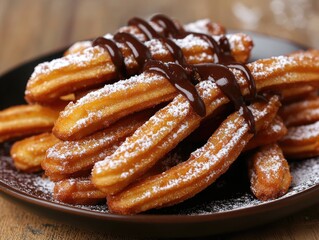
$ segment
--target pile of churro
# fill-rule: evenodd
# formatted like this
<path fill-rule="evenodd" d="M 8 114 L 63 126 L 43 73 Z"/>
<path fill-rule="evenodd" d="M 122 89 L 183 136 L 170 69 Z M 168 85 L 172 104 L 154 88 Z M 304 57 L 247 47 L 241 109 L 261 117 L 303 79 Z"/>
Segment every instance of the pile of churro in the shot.
<path fill-rule="evenodd" d="M 243 33 L 226 34 L 224 26 L 205 19 L 183 25 L 176 20 L 158 13 L 148 20 L 134 17 L 114 34 L 107 34 L 90 41 L 77 42 L 66 51 L 63 57 L 37 65 L 26 86 L 25 97 L 28 104 L 11 107 L 0 111 L 0 142 L 13 141 L 11 156 L 18 171 L 32 173 L 43 171 L 43 175 L 55 183 L 53 195 L 56 200 L 70 204 L 96 204 L 106 202 L 110 211 L 117 214 L 135 214 L 156 208 L 171 206 L 189 199 L 212 184 L 229 169 L 234 161 L 246 161 L 251 191 L 256 198 L 263 201 L 279 198 L 288 192 L 292 179 L 288 160 L 319 156 L 319 50 L 298 51 L 285 56 L 280 56 L 248 62 L 253 45 L 253 38 Z M 168 156 L 183 140 L 192 141 L 194 137 L 203 144 L 186 158 L 179 161 L 167 161 Z"/>

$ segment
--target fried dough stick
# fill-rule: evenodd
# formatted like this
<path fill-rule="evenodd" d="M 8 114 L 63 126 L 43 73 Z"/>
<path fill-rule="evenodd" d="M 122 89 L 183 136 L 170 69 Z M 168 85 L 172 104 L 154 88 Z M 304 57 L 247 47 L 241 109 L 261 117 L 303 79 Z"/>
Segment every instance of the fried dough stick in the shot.
<path fill-rule="evenodd" d="M 85 177 L 64 179 L 59 181 L 55 183 L 54 192 L 53 194 L 54 198 L 60 201 L 71 204 L 75 204 L 90 205 L 95 204 L 99 202 L 105 201 L 106 194 L 98 189 L 92 182 L 89 175 L 89 177 Z M 162 159 L 151 169 L 147 173 L 141 177 L 141 179 L 161 173 L 178 164 L 185 159 L 179 155 L 176 155 L 176 153 L 170 153 Z"/>
<path fill-rule="evenodd" d="M 244 118 L 239 112 L 235 112 L 226 119 L 215 132 L 204 146 L 193 152 L 188 160 L 174 167 L 159 175 L 156 175 L 132 185 L 127 188 L 122 192 L 113 196 L 108 196 L 107 201 L 110 210 L 115 213 L 124 214 L 133 214 L 145 211 L 154 208 L 159 208 L 176 204 L 192 197 L 213 183 L 219 177 L 226 172 L 242 151 L 245 146 L 254 135 L 249 132 L 249 128 Z M 273 120 L 280 105 L 278 97 L 271 98 L 268 104 L 264 103 L 255 103 L 250 108 L 252 111 L 256 124 L 257 131 L 262 127 L 269 124 Z"/>
<path fill-rule="evenodd" d="M 317 92 L 316 88 L 312 87 L 314 86 L 304 85 L 306 86 L 301 86 L 289 88 L 287 89 L 283 89 L 281 93 L 282 98 L 281 101 L 283 103 L 289 103 L 299 101 L 302 99 L 308 98 L 310 96 L 314 96 L 318 95 Z"/>
<path fill-rule="evenodd" d="M 258 148 L 256 152 L 248 161 L 248 170 L 251 186 L 251 190 L 256 197 L 260 200 L 265 201 L 277 198 L 286 194 L 291 184 L 292 178 L 287 160 L 284 158 L 283 153 L 280 147 L 276 144 L 265 145 Z"/>
<path fill-rule="evenodd" d="M 287 133 L 287 129 L 282 120 L 279 116 L 276 116 L 269 126 L 265 129 L 260 130 L 249 142 L 244 149 L 244 151 L 250 150 L 260 146 L 269 144 L 274 143 L 278 141 L 284 137 Z"/>
<path fill-rule="evenodd" d="M 17 105 L 0 111 L 0 143 L 8 140 L 12 140 L 19 137 L 23 137 L 44 132 L 48 132 L 52 130 L 53 125 L 55 121 L 58 117 L 60 111 L 55 109 L 38 105 Z"/>
<path fill-rule="evenodd" d="M 51 147 L 60 141 L 53 134 L 49 133 L 42 133 L 42 134 L 34 136 L 29 137 L 14 143 L 10 151 L 10 153 L 16 168 L 24 172 L 36 172 L 42 170 L 41 163 L 45 159 L 47 149 Z"/>
<path fill-rule="evenodd" d="M 66 179 L 55 183 L 54 191 L 53 194 L 54 198 L 60 201 L 71 204 L 92 205 L 96 204 L 104 200 L 105 201 L 106 195 L 95 187 L 89 178 L 76 178 L 74 179 Z"/>
<path fill-rule="evenodd" d="M 25 95 L 26 100 L 31 103 L 37 102 L 44 103 L 55 101 L 62 96 L 81 90 L 94 87 L 112 80 L 118 80 L 118 76 L 116 68 L 108 51 L 102 47 L 98 46 L 92 46 L 78 53 L 72 54 L 47 62 L 41 63 L 36 67 L 27 84 Z M 182 39 L 175 40 L 176 44 L 181 47 L 186 59 L 190 64 L 202 62 L 213 62 L 214 58 L 209 43 L 201 38 L 191 34 Z M 245 62 L 248 58 L 253 45 L 251 38 L 244 34 L 228 35 L 230 43 L 232 47 L 232 53 L 237 61 Z M 169 51 L 163 42 L 158 39 L 153 39 L 144 43 L 150 51 L 153 59 L 169 62 L 174 61 Z M 123 55 L 128 75 L 132 76 L 136 74 L 136 70 L 138 63 L 134 57 L 132 50 L 125 44 L 118 44 Z"/>
<path fill-rule="evenodd" d="M 189 102 L 180 94 L 170 103 L 167 106 L 160 110 L 143 125 L 116 150 L 115 153 L 95 165 L 92 172 L 92 180 L 97 187 L 109 194 L 113 194 L 120 191 L 149 169 L 161 158 L 198 127 L 202 119 L 190 106 Z M 319 67 L 318 54 L 311 57 L 303 57 L 300 55 L 292 57 L 276 57 L 268 59 L 259 60 L 247 65 L 255 79 L 257 90 L 259 91 L 266 88 L 276 90 L 281 87 L 293 84 L 302 84 L 307 83 L 319 84 Z M 211 114 L 220 107 L 229 102 L 229 101 L 213 81 L 203 81 L 197 84 L 197 89 L 206 106 L 207 115 Z M 236 72 L 236 77 L 242 89 L 242 93 L 248 94 L 248 86 L 243 76 L 240 72 Z"/>
<path fill-rule="evenodd" d="M 92 182 L 89 178 L 73 178 L 61 180 L 55 184 L 54 193 L 54 197 L 58 200 L 66 203 L 75 204 L 87 204 L 89 205 L 104 201 L 106 197 L 106 194 L 98 189 Z M 251 146 L 258 147 L 264 144 L 260 141 L 261 138 L 266 141 L 271 139 L 271 143 L 275 139 L 281 138 L 283 130 L 286 133 L 286 129 L 281 120 L 277 116 L 270 124 L 266 129 L 260 130 L 256 136 L 250 140 L 248 144 L 245 149 L 250 145 Z M 141 178 L 142 179 L 161 173 L 180 163 L 184 160 L 181 156 L 171 153 L 162 159 L 153 167 L 144 174 Z"/>
<path fill-rule="evenodd" d="M 56 136 L 61 139 L 78 139 L 114 122 L 128 114 L 160 103 L 168 100 L 177 94 L 175 89 L 166 78 L 154 73 L 145 72 L 138 76 L 106 86 L 100 90 L 90 93 L 76 102 L 68 105 L 61 113 L 54 127 L 53 131 Z M 283 56 L 260 60 L 247 64 L 255 80 L 258 90 L 270 89 L 277 90 L 292 85 L 315 84 L 319 84 L 319 51 L 313 52 L 306 54 L 301 53 L 292 57 Z M 208 104 L 214 100 L 219 98 L 220 102 L 227 101 L 224 97 L 220 98 L 221 93 L 216 86 L 205 81 L 199 84 L 198 90 L 208 95 Z M 238 71 L 234 70 L 239 83 L 245 95 L 249 92 L 246 81 L 242 74 Z M 183 102 L 187 101 L 184 98 Z"/>
<path fill-rule="evenodd" d="M 56 144 L 48 149 L 47 150 L 45 159 L 41 163 L 46 175 L 53 181 L 58 181 L 62 179 L 68 178 L 76 173 L 80 173 L 86 170 L 90 170 L 95 162 L 102 160 L 107 156 L 113 153 L 119 145 L 139 127 L 152 116 L 155 110 L 149 110 L 134 114 L 122 119 L 115 124 L 105 129 L 87 137 L 76 141 L 60 141 Z"/>
<path fill-rule="evenodd" d="M 282 116 L 287 127 L 294 126 L 311 124 L 317 121 L 319 121 L 319 97 L 317 96 L 318 97 L 313 97 L 297 102 L 289 104 L 290 105 L 283 106 L 281 112 L 280 110 L 280 115 Z"/>
<path fill-rule="evenodd" d="M 218 23 L 213 22 L 209 19 L 201 19 L 194 22 L 184 25 L 184 29 L 187 31 L 192 32 L 202 33 L 212 35 L 218 35 L 225 34 L 225 28 L 221 25 Z M 75 53 L 82 52 L 83 50 L 92 46 L 92 42 L 90 41 L 80 41 L 82 42 L 77 42 L 70 47 L 65 53 L 64 55 L 74 54 Z M 143 42 L 147 40 L 146 36 L 142 33 L 138 27 L 132 26 L 125 26 L 120 28 L 117 32 L 124 32 L 129 33 L 133 35 Z M 158 25 L 156 23 L 150 22 L 150 24 L 151 24 L 158 29 L 158 32 L 162 31 L 162 27 Z M 105 35 L 106 38 L 110 37 L 110 33 Z M 174 21 L 176 25 L 180 25 L 178 22 Z M 155 26 L 153 25 L 155 24 L 157 25 Z"/>
<path fill-rule="evenodd" d="M 289 159 L 303 159 L 309 157 L 319 156 L 319 121 L 311 124 L 293 127 L 288 128 L 288 133 L 284 137 L 279 143 L 282 149 L 285 156 Z"/>

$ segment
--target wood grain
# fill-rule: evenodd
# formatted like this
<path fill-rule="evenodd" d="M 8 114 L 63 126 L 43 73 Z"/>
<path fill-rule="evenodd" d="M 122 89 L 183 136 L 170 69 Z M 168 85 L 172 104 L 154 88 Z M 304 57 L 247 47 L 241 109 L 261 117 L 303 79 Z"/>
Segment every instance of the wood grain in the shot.
<path fill-rule="evenodd" d="M 309 31 L 305 29 L 288 29 L 275 23 L 267 1 L 257 1 L 247 0 L 241 2 L 248 11 L 258 8 L 264 11 L 257 26 L 247 26 L 235 16 L 234 9 L 240 9 L 240 5 L 235 1 L 228 0 L 218 1 L 203 0 L 199 1 L 187 0 L 179 0 L 173 1 L 169 0 L 153 1 L 138 0 L 134 1 L 114 0 L 105 1 L 99 0 L 0 0 L 0 74 L 17 65 L 32 58 L 68 45 L 75 41 L 95 37 L 108 32 L 113 32 L 127 21 L 130 17 L 135 16 L 147 17 L 153 13 L 160 12 L 173 16 L 185 23 L 200 18 L 208 17 L 222 23 L 228 28 L 242 28 L 258 30 L 270 34 L 287 38 L 310 46 L 314 46 L 312 39 L 318 39 L 319 33 L 314 31 L 309 36 Z M 101 234 L 83 230 L 41 217 L 22 208 L 0 197 L 0 239 L 59 239 L 63 240 L 96 239 L 135 239 L 109 234 Z M 315 239 L 319 239 L 319 205 L 318 205 L 294 215 L 268 225 L 246 231 L 215 237 L 219 239 Z M 318 8 L 316 1 L 308 1 L 314 4 L 313 8 Z M 316 21 L 317 17 L 313 17 L 311 21 Z"/>

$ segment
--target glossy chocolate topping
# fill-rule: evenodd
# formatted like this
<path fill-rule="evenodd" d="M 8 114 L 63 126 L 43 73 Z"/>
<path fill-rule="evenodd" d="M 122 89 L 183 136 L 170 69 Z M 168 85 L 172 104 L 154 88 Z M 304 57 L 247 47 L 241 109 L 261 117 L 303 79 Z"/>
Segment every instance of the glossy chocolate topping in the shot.
<path fill-rule="evenodd" d="M 180 64 L 181 66 L 185 67 L 188 65 L 184 56 L 182 49 L 172 40 L 168 38 L 161 38 L 160 40 L 165 44 L 166 48 L 167 48 L 174 59 L 176 63 Z"/>
<path fill-rule="evenodd" d="M 175 63 L 164 63 L 160 61 L 156 60 L 148 60 L 144 67 L 144 71 L 154 72 L 163 76 L 169 80 L 171 84 L 183 94 L 189 101 L 194 110 L 198 114 L 203 117 L 206 115 L 206 110 L 205 105 L 194 86 L 191 82 L 191 77 L 189 73 L 179 64 Z"/>
<path fill-rule="evenodd" d="M 124 62 L 124 58 L 121 51 L 113 40 L 104 38 L 105 37 L 99 37 L 92 41 L 92 45 L 93 47 L 98 45 L 101 47 L 102 47 L 107 50 L 111 57 L 112 61 L 115 66 L 117 74 L 118 74 L 118 78 L 121 78 L 126 77 L 126 70 Z"/>
<path fill-rule="evenodd" d="M 152 58 L 151 52 L 150 51 L 144 44 L 131 34 L 123 32 L 119 32 L 114 35 L 114 40 L 121 43 L 125 43 L 130 48 L 132 52 L 134 57 L 138 64 L 138 69 L 137 67 L 136 73 L 140 72 L 140 70 L 144 68 L 143 67 L 146 61 L 147 60 Z"/>
<path fill-rule="evenodd" d="M 202 79 L 214 81 L 220 89 L 229 99 L 234 105 L 237 110 L 242 109 L 244 117 L 249 126 L 251 132 L 255 133 L 255 123 L 254 118 L 252 114 L 246 105 L 243 97 L 240 90 L 240 87 L 233 73 L 225 66 L 220 64 L 208 63 L 198 64 L 194 66 L 200 75 Z"/>
<path fill-rule="evenodd" d="M 145 36 L 146 36 L 148 40 L 150 40 L 154 38 L 160 38 L 161 36 L 158 32 L 154 30 L 154 28 L 146 21 L 140 18 L 136 17 L 134 17 L 128 21 L 128 25 L 131 26 L 135 26 L 139 28 L 141 32 L 143 32 Z"/>
<path fill-rule="evenodd" d="M 249 70 L 245 65 L 245 64 L 238 63 L 234 58 L 231 53 L 230 45 L 228 40 L 225 35 L 220 38 L 218 44 L 213 38 L 213 37 L 207 34 L 200 33 L 196 33 L 192 32 L 191 34 L 195 35 L 201 38 L 207 42 L 209 43 L 212 53 L 213 51 L 214 57 L 214 62 L 217 63 L 227 66 L 227 67 L 236 69 L 242 72 L 245 76 L 245 77 L 249 84 L 248 84 L 250 92 L 250 100 L 254 100 L 257 96 L 256 88 L 254 79 Z"/>
<path fill-rule="evenodd" d="M 161 13 L 152 17 L 151 21 L 160 26 L 162 30 L 158 32 L 154 29 L 150 23 L 140 18 L 135 17 L 128 21 L 128 25 L 137 27 L 145 36 L 147 40 L 154 39 L 159 39 L 166 47 L 174 59 L 174 63 L 164 63 L 160 61 L 152 60 L 151 52 L 144 44 L 131 34 L 127 33 L 116 33 L 113 40 L 101 38 L 94 39 L 93 46 L 100 45 L 109 51 L 119 76 L 126 75 L 126 71 L 123 56 L 120 50 L 114 41 L 126 44 L 131 50 L 138 64 L 137 69 L 134 69 L 134 73 L 139 73 L 142 71 L 148 71 L 155 72 L 163 76 L 169 80 L 173 86 L 187 98 L 197 114 L 201 116 L 206 116 L 206 111 L 205 106 L 194 85 L 197 81 L 209 80 L 214 81 L 225 95 L 229 98 L 237 110 L 242 110 L 251 132 L 255 132 L 255 126 L 254 119 L 250 111 L 246 105 L 239 86 L 233 73 L 229 68 L 237 69 L 243 73 L 248 83 L 250 92 L 250 100 L 255 100 L 257 97 L 256 89 L 254 80 L 248 68 L 243 64 L 236 62 L 231 53 L 230 45 L 228 39 L 223 35 L 217 43 L 211 35 L 201 33 L 187 32 L 180 26 L 174 23 L 175 22 Z M 187 63 L 182 50 L 171 38 L 183 38 L 190 34 L 192 34 L 199 37 L 208 43 L 214 56 L 214 63 L 191 65 Z"/>
<path fill-rule="evenodd" d="M 253 77 L 250 72 L 250 71 L 246 66 L 245 64 L 238 63 L 234 58 L 231 53 L 230 45 L 228 40 L 226 36 L 222 36 L 219 40 L 219 44 L 221 52 L 218 53 L 219 60 L 220 62 L 228 67 L 236 69 L 241 71 L 245 76 L 248 83 L 249 88 L 250 92 L 250 99 L 253 100 L 257 97 L 257 94 L 255 82 Z"/>
<path fill-rule="evenodd" d="M 185 33 L 184 29 L 180 26 L 177 25 L 173 20 L 166 16 L 162 14 L 156 14 L 150 19 L 151 21 L 156 23 L 163 28 L 163 32 L 162 36 L 167 37 L 175 38 L 179 38 L 184 35 L 185 35 Z"/>

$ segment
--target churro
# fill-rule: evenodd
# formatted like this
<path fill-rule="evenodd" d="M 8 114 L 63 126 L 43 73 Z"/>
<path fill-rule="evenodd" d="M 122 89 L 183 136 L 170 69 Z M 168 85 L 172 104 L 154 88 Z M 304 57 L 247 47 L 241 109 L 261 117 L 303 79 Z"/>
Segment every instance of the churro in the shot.
<path fill-rule="evenodd" d="M 224 173 L 239 156 L 248 157 L 248 169 L 252 192 L 260 201 L 278 198 L 287 192 L 291 183 L 291 176 L 286 158 L 305 158 L 319 155 L 319 116 L 317 112 L 319 101 L 317 90 L 319 86 L 319 50 L 298 51 L 286 56 L 278 56 L 247 63 L 253 44 L 252 39 L 244 34 L 226 34 L 223 27 L 208 20 L 201 20 L 184 26 L 162 14 L 157 14 L 148 21 L 135 17 L 113 35 L 107 34 L 90 41 L 79 42 L 70 47 L 61 58 L 40 64 L 36 67 L 27 84 L 25 96 L 30 105 L 12 107 L 0 112 L 0 142 L 33 135 L 15 143 L 11 150 L 11 155 L 18 170 L 28 172 L 44 170 L 44 174 L 55 183 L 53 197 L 60 201 L 71 204 L 97 204 L 107 199 L 109 211 L 120 214 L 134 214 L 157 208 L 174 205 L 192 197 L 206 188 Z"/>
<path fill-rule="evenodd" d="M 225 172 L 241 152 L 253 135 L 249 130 L 249 127 L 243 116 L 238 111 L 228 117 L 215 132 L 204 146 L 193 152 L 188 160 L 159 175 L 156 175 L 136 183 L 126 189 L 122 192 L 114 196 L 108 196 L 107 200 L 109 208 L 112 212 L 123 214 L 133 214 L 145 211 L 154 208 L 159 208 L 172 205 L 183 201 L 193 196 L 207 187 L 211 184 L 221 175 Z M 253 104 L 250 108 L 254 116 L 257 132 L 264 124 L 268 125 L 275 116 L 280 104 L 277 97 L 273 97 L 268 104 L 264 103 L 259 103 Z"/>
<path fill-rule="evenodd" d="M 148 50 L 147 57 L 150 58 L 165 61 L 174 61 L 170 55 L 168 40 L 163 41 L 163 36 L 158 33 L 149 25 L 148 30 L 144 32 L 144 39 L 147 34 L 156 34 L 156 36 L 148 36 L 147 42 L 143 43 L 131 33 L 120 32 L 112 36 L 97 39 L 92 42 L 92 46 L 85 49 L 52 61 L 41 64 L 37 66 L 28 82 L 25 94 L 28 102 L 40 102 L 40 103 L 53 101 L 64 95 L 88 88 L 113 80 L 117 80 L 125 75 L 130 76 L 134 75 L 140 71 L 145 60 L 140 61 L 140 53 L 136 54 L 138 49 L 137 44 Z M 206 40 L 191 33 L 187 33 L 181 29 L 179 34 L 184 34 L 181 38 L 169 41 L 174 42 L 183 49 L 184 55 L 189 63 L 206 62 L 210 62 L 214 61 L 213 53 Z M 236 60 L 244 62 L 248 59 L 252 45 L 251 39 L 247 35 L 241 34 L 236 35 L 229 35 L 233 53 Z M 136 26 L 140 26 L 140 24 L 149 24 L 141 19 L 138 19 Z M 220 38 L 220 35 L 215 38 Z"/>
<path fill-rule="evenodd" d="M 74 178 L 72 179 L 66 179 L 55 183 L 54 190 L 53 194 L 55 199 L 67 203 L 72 204 L 89 205 L 93 205 L 103 201 L 105 201 L 106 196 L 103 192 L 99 190 L 94 186 L 89 178 Z"/>
<path fill-rule="evenodd" d="M 184 96 L 179 95 L 169 104 L 158 112 L 143 125 L 116 150 L 115 153 L 104 160 L 96 164 L 92 173 L 94 184 L 107 193 L 112 194 L 121 190 L 153 165 L 164 155 L 172 149 L 183 139 L 198 127 L 202 118 L 194 111 Z M 276 89 L 286 86 L 290 84 L 319 83 L 319 62 L 315 61 L 318 57 L 319 51 L 310 58 L 308 54 L 304 59 L 303 54 L 287 57 L 283 56 L 260 60 L 247 65 L 255 79 L 257 89 Z M 229 102 L 229 101 L 214 82 L 209 80 L 200 82 L 197 86 L 197 90 L 205 103 L 207 115 L 211 114 L 220 107 Z M 242 89 L 242 93 L 248 94 L 248 83 L 240 71 L 234 71 L 237 80 Z"/>
<path fill-rule="evenodd" d="M 125 138 L 130 135 L 150 117 L 153 112 L 151 109 L 150 111 L 146 111 L 129 116 L 119 121 L 115 124 L 105 129 L 87 137 L 76 141 L 61 141 L 47 150 L 46 158 L 42 162 L 42 167 L 45 171 L 45 173 L 51 180 L 56 181 L 73 176 L 78 172 L 82 172 L 86 170 L 90 170 L 95 162 L 102 160 L 107 156 L 114 152 L 116 148 L 120 145 Z"/>
<path fill-rule="evenodd" d="M 186 32 L 194 32 L 207 34 L 212 35 L 219 35 L 226 34 L 226 30 L 225 29 L 221 24 L 214 22 L 213 22 L 209 19 L 201 19 L 194 22 L 190 23 L 189 23 L 183 26 Z M 76 53 L 81 52 L 87 48 L 91 47 L 93 42 L 89 41 L 80 41 L 82 42 L 77 42 L 67 49 L 68 50 L 64 53 L 65 57 L 67 55 Z M 138 27 L 134 26 L 125 26 L 121 28 L 116 32 L 124 32 L 129 33 L 135 36 L 141 41 L 146 41 L 147 39 L 145 35 Z M 150 23 L 151 25 L 155 27 L 157 31 L 161 31 L 165 29 L 164 28 L 155 23 L 151 22 Z M 174 25 L 175 23 L 178 27 L 180 25 L 176 20 L 174 21 L 173 19 Z M 104 37 L 108 38 L 111 37 L 108 33 Z"/>
<path fill-rule="evenodd" d="M 292 177 L 290 173 L 289 166 L 287 161 L 284 157 L 281 148 L 276 144 L 272 144 L 268 145 L 265 145 L 259 148 L 257 152 L 248 160 L 248 169 L 251 186 L 251 190 L 256 197 L 260 200 L 264 201 L 268 200 L 275 199 L 287 193 L 291 183 Z"/>
<path fill-rule="evenodd" d="M 53 194 L 56 199 L 62 202 L 72 204 L 91 205 L 96 204 L 100 202 L 105 202 L 106 194 L 98 189 L 91 181 L 90 177 L 81 177 L 79 178 L 70 178 L 61 180 L 55 183 L 54 191 Z M 151 169 L 144 175 L 140 178 L 143 179 L 161 173 L 182 162 L 183 158 L 182 159 L 180 155 L 173 152 L 169 154 L 162 159 Z"/>
<path fill-rule="evenodd" d="M 111 85 L 107 85 L 103 88 L 95 92 L 92 92 L 74 103 L 69 104 L 66 108 L 60 115 L 54 127 L 53 131 L 56 136 L 61 139 L 77 139 L 96 131 L 103 126 L 111 124 L 120 118 L 132 112 L 140 110 L 170 99 L 177 94 L 175 89 L 163 76 L 149 72 L 145 72 L 140 75 Z M 258 89 L 274 89 L 283 88 L 292 84 L 302 84 L 309 83 L 318 84 L 318 80 L 319 76 L 318 71 L 319 67 L 318 58 L 318 52 L 313 52 L 312 56 L 303 57 L 302 53 L 293 57 L 287 57 L 283 56 L 259 60 L 247 65 L 255 79 Z M 245 78 L 239 71 L 233 70 L 238 78 L 240 84 L 247 86 Z"/>
<path fill-rule="evenodd" d="M 319 121 L 319 98 L 317 95 L 316 97 L 312 97 L 305 99 L 302 101 L 300 101 L 283 106 L 283 107 L 280 113 L 287 127 L 294 126 L 305 125 L 313 123 L 317 121 Z"/>
<path fill-rule="evenodd" d="M 316 96 L 318 95 L 316 88 L 312 86 L 306 85 L 304 86 L 293 87 L 285 89 L 284 88 L 281 92 L 281 96 L 282 96 L 281 102 L 285 103 L 289 103 L 297 101 L 300 101 L 309 97 Z"/>
<path fill-rule="evenodd" d="M 18 105 L 0 111 L 0 142 L 2 142 L 35 134 L 51 131 L 55 121 L 59 115 L 59 111 L 51 108 L 38 105 Z"/>
<path fill-rule="evenodd" d="M 279 143 L 282 149 L 285 156 L 290 159 L 300 159 L 310 157 L 319 156 L 319 120 L 317 122 L 307 125 L 292 127 L 288 128 L 288 132 Z"/>
<path fill-rule="evenodd" d="M 274 143 L 278 141 L 284 137 L 287 133 L 287 129 L 282 120 L 279 116 L 276 116 L 276 117 L 270 125 L 265 129 L 260 130 L 249 142 L 244 149 L 244 151 L 250 150 L 260 146 L 269 144 Z"/>
<path fill-rule="evenodd" d="M 32 136 L 16 142 L 13 144 L 10 153 L 12 158 L 14 162 L 15 167 L 19 170 L 25 172 L 36 172 L 42 170 L 41 166 L 41 162 L 45 159 L 47 149 L 51 147 L 55 144 L 59 142 L 59 141 L 53 134 L 49 133 L 43 133 L 39 135 Z"/>

